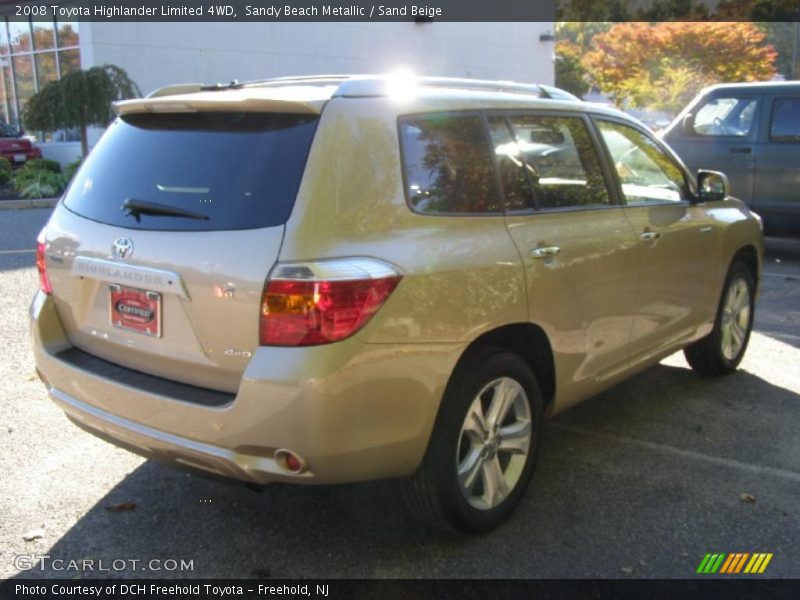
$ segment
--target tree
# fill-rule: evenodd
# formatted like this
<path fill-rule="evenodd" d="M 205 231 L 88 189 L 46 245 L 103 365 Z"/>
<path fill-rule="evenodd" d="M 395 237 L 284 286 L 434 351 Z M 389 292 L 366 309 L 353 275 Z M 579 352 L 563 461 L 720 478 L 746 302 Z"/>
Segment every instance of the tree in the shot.
<path fill-rule="evenodd" d="M 580 62 L 581 52 L 580 47 L 576 44 L 567 40 L 558 40 L 556 44 L 555 53 L 555 85 L 579 97 L 581 97 L 588 92 L 590 87 L 588 81 L 586 71 Z"/>
<path fill-rule="evenodd" d="M 60 80 L 51 82 L 30 98 L 25 108 L 25 126 L 31 130 L 54 131 L 64 128 L 78 127 L 80 132 L 82 155 L 88 154 L 88 143 L 87 130 L 89 126 L 106 126 L 114 117 L 112 103 L 119 100 L 141 96 L 138 86 L 128 76 L 124 70 L 114 65 L 104 65 L 84 70 L 77 70 L 69 73 Z"/>
<path fill-rule="evenodd" d="M 561 22 L 556 24 L 555 71 L 555 82 L 556 86 L 581 97 L 589 91 L 590 87 L 589 77 L 581 62 L 581 58 L 591 47 L 591 41 L 594 36 L 611 28 L 614 23 L 606 22 Z"/>
<path fill-rule="evenodd" d="M 764 43 L 765 35 L 754 23 L 680 22 L 642 23 L 618 23 L 607 31 L 592 37 L 593 49 L 583 56 L 581 63 L 594 83 L 618 104 L 676 112 L 702 88 L 715 83 L 768 80 L 776 74 L 775 65 L 777 54 L 773 46 Z"/>

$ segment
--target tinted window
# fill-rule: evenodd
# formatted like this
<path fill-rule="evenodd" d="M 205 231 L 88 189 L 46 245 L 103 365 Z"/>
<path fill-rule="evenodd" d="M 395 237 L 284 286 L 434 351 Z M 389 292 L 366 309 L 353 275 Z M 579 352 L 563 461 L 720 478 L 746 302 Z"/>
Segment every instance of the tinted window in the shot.
<path fill-rule="evenodd" d="M 101 222 L 135 229 L 208 230 L 258 228 L 283 224 L 288 218 L 293 206 L 317 123 L 318 116 L 257 113 L 162 113 L 125 116 L 116 120 L 109 128 L 76 176 L 66 195 L 65 206 L 76 213 Z M 126 199 L 158 204 L 206 216 L 207 220 L 140 214 L 138 220 L 121 209 Z"/>
<path fill-rule="evenodd" d="M 552 117 L 525 115 L 510 115 L 507 119 L 513 130 L 517 146 L 528 172 L 528 177 L 533 186 L 533 199 L 539 209 L 567 207 L 606 205 L 610 204 L 610 197 L 595 148 L 583 119 L 576 117 Z"/>
<path fill-rule="evenodd" d="M 757 103 L 756 99 L 748 98 L 722 97 L 709 100 L 698 110 L 695 116 L 693 126 L 695 133 L 706 136 L 735 136 L 740 137 L 747 136 L 751 129 Z"/>
<path fill-rule="evenodd" d="M 784 98 L 775 100 L 773 107 L 772 118 L 770 133 L 770 140 L 778 142 L 800 142 L 800 98 Z"/>
<path fill-rule="evenodd" d="M 626 202 L 630 203 L 647 202 L 680 201 L 687 196 L 683 171 L 677 165 L 652 139 L 636 129 L 625 125 L 599 120 L 598 125 L 619 177 Z"/>
<path fill-rule="evenodd" d="M 491 117 L 489 120 L 490 132 L 506 202 L 507 210 L 523 210 L 535 207 L 529 176 L 531 175 L 528 165 L 524 162 L 522 149 L 512 134 L 509 124 L 504 117 Z"/>
<path fill-rule="evenodd" d="M 411 207 L 416 211 L 427 213 L 468 213 L 499 212 L 503 210 L 498 196 L 493 164 L 482 121 L 478 115 L 453 115 L 449 114 L 405 118 L 400 121 L 400 134 L 405 173 L 406 191 Z"/>

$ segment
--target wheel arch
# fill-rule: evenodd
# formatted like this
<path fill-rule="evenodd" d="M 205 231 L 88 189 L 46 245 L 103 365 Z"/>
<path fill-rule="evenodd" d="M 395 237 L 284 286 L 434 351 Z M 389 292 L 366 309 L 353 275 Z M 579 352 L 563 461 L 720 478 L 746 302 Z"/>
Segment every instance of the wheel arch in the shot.
<path fill-rule="evenodd" d="M 556 381 L 556 376 L 553 352 L 548 336 L 540 326 L 532 323 L 515 323 L 501 326 L 483 333 L 469 344 L 457 362 L 453 372 L 457 370 L 474 355 L 477 350 L 487 347 L 496 347 L 510 351 L 520 356 L 532 369 L 539 385 L 546 412 L 552 405 L 555 397 Z"/>
<path fill-rule="evenodd" d="M 734 253 L 728 266 L 728 271 L 735 262 L 743 262 L 752 272 L 756 288 L 758 290 L 761 275 L 760 270 L 760 263 L 758 251 L 754 245 L 750 244 L 740 248 Z"/>

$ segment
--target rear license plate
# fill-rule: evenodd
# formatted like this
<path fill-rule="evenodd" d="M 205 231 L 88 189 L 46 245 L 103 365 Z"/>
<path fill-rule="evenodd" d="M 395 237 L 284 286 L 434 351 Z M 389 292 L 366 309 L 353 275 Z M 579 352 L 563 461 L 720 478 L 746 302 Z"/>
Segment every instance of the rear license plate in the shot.
<path fill-rule="evenodd" d="M 150 336 L 161 337 L 161 293 L 115 285 L 110 285 L 110 309 L 111 323 L 116 327 Z"/>
<path fill-rule="evenodd" d="M 14 161 L 17 162 L 25 162 L 26 160 L 26 154 L 15 154 L 14 157 Z"/>

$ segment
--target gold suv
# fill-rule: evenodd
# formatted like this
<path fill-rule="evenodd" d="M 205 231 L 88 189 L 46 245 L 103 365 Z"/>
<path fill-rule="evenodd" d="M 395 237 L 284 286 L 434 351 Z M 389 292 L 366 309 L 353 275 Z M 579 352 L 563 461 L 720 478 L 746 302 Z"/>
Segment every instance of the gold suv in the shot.
<path fill-rule="evenodd" d="M 543 420 L 683 349 L 691 365 L 702 374 L 719 375 L 735 370 L 747 346 L 763 252 L 760 219 L 729 194 L 725 176 L 711 171 L 690 174 L 675 154 L 636 121 L 613 109 L 587 104 L 553 87 L 438 78 L 321 76 L 213 86 L 177 85 L 117 105 L 119 114 L 77 174 L 37 241 L 40 282 L 30 313 L 37 368 L 50 394 L 76 424 L 110 441 L 161 461 L 256 483 L 325 484 L 402 476 L 418 513 L 464 531 L 490 530 L 508 516 L 523 495 L 536 462 Z"/>

